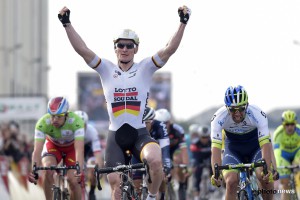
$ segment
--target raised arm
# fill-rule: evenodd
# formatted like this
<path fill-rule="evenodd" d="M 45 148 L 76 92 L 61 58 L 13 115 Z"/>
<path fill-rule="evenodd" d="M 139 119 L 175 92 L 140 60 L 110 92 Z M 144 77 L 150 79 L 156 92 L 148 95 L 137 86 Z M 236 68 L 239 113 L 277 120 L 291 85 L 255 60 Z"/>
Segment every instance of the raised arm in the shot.
<path fill-rule="evenodd" d="M 191 14 L 191 10 L 187 7 L 185 6 L 178 8 L 178 12 L 180 19 L 180 24 L 177 31 L 175 33 L 164 48 L 158 51 L 158 55 L 163 62 L 167 62 L 171 55 L 173 55 L 176 51 L 177 50 L 182 39 L 185 28 Z"/>
<path fill-rule="evenodd" d="M 65 28 L 68 38 L 75 51 L 84 59 L 86 63 L 90 63 L 95 57 L 96 54 L 91 50 L 89 49 L 83 40 L 80 36 L 75 30 L 72 25 L 70 21 L 70 11 L 67 7 L 63 7 L 65 8 L 62 8 L 58 15 L 58 17 L 61 22 Z"/>

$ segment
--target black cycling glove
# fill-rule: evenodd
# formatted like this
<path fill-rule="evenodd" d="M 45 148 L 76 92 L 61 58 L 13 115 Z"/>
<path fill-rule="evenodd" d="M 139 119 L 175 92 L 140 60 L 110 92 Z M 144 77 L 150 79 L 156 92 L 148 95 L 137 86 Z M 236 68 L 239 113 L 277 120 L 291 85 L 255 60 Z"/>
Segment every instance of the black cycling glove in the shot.
<path fill-rule="evenodd" d="M 67 11 L 63 14 L 65 15 L 58 14 L 58 17 L 61 22 L 62 23 L 64 27 L 66 27 L 68 23 L 72 23 L 70 21 L 70 10 Z"/>
<path fill-rule="evenodd" d="M 184 24 L 188 24 L 187 23 L 191 14 L 191 11 L 188 7 L 184 6 L 183 5 L 183 9 L 178 9 L 178 14 L 180 18 L 180 22 Z"/>

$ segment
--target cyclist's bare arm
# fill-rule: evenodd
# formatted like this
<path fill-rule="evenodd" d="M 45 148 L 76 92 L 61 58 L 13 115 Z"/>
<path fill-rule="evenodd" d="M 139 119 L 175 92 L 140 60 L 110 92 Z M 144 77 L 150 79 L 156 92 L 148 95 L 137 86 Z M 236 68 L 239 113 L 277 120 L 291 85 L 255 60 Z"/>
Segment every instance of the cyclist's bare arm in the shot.
<path fill-rule="evenodd" d="M 178 30 L 175 33 L 164 48 L 158 51 L 158 55 L 160 59 L 164 62 L 167 62 L 170 57 L 175 53 L 178 48 L 183 36 L 184 31 L 186 26 L 186 24 L 180 23 Z"/>
<path fill-rule="evenodd" d="M 183 6 L 178 8 L 178 12 L 180 19 L 180 24 L 177 31 L 175 33 L 164 48 L 158 51 L 158 55 L 160 59 L 164 62 L 167 62 L 170 57 L 170 56 L 174 54 L 178 48 L 182 39 L 186 25 L 191 14 L 191 10 L 187 7 L 185 6 Z M 182 19 L 184 18 L 182 18 L 184 15 L 185 20 L 183 22 Z"/>
<path fill-rule="evenodd" d="M 84 140 L 76 140 L 74 141 L 75 155 L 76 161 L 78 161 L 80 166 L 80 169 L 83 169 L 84 159 Z"/>
<path fill-rule="evenodd" d="M 67 35 L 71 44 L 76 52 L 84 59 L 86 63 L 90 63 L 95 57 L 96 54 L 91 50 L 89 49 L 83 40 L 80 36 L 75 30 L 71 23 L 69 23 L 65 28 Z M 66 7 L 64 7 L 59 13 L 59 14 L 64 15 L 69 9 Z"/>
<path fill-rule="evenodd" d="M 98 166 L 102 167 L 104 165 L 101 152 L 99 151 L 95 152 L 94 151 L 94 155 L 96 159 L 96 164 L 98 164 Z"/>
<path fill-rule="evenodd" d="M 270 169 L 270 168 L 272 160 L 272 153 L 270 152 L 273 152 L 272 145 L 271 143 L 267 143 L 263 145 L 262 145 L 261 149 L 262 153 L 262 158 L 264 158 L 267 164 L 268 168 L 269 171 Z"/>
<path fill-rule="evenodd" d="M 216 162 L 219 166 L 220 165 L 222 164 L 221 155 L 221 149 L 220 149 L 216 147 L 212 147 L 211 161 L 211 165 L 214 173 L 215 174 L 214 169 L 214 165 Z"/>
<path fill-rule="evenodd" d="M 34 149 L 32 155 L 32 166 L 33 166 L 35 162 L 37 166 L 41 166 L 41 153 L 44 145 L 44 141 L 40 141 L 36 140 L 34 143 Z M 36 184 L 37 182 L 36 178 L 37 178 L 35 174 L 32 172 L 28 174 L 28 178 L 29 182 Z"/>
<path fill-rule="evenodd" d="M 43 149 L 44 143 L 44 141 L 36 140 L 35 139 L 34 145 L 34 149 L 32 155 L 32 164 L 35 163 L 36 163 L 37 166 L 41 166 L 41 154 Z"/>

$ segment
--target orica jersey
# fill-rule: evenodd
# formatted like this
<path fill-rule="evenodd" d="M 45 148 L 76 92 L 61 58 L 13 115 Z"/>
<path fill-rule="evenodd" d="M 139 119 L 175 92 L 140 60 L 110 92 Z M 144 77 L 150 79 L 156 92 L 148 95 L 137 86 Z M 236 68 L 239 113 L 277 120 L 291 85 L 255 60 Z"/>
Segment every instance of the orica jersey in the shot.
<path fill-rule="evenodd" d="M 109 61 L 105 59 L 101 59 L 101 63 L 95 70 L 100 74 L 100 78 L 102 83 L 107 104 L 107 107 L 110 120 L 110 125 L 109 130 L 115 131 L 121 126 L 125 123 L 127 123 L 137 129 L 145 127 L 145 125 L 142 119 L 149 95 L 150 88 L 153 74 L 158 68 L 154 62 L 155 55 L 154 57 L 145 58 L 145 59 L 138 63 L 134 63 L 132 67 L 128 71 L 124 72 L 116 65 Z"/>
<path fill-rule="evenodd" d="M 246 111 L 244 120 L 239 123 L 235 123 L 232 118 L 225 106 L 221 107 L 214 115 L 211 121 L 211 133 L 212 147 L 216 147 L 221 149 L 222 145 L 222 129 L 226 132 L 231 134 L 232 138 L 236 139 L 243 138 L 243 135 L 252 132 L 257 129 L 250 137 L 258 137 L 259 142 L 260 146 L 266 143 L 270 142 L 270 135 L 268 126 L 268 122 L 266 114 L 259 108 L 253 105 L 249 105 Z M 231 138 L 226 138 L 229 140 Z"/>
<path fill-rule="evenodd" d="M 54 127 L 51 123 L 51 115 L 49 114 L 45 114 L 37 123 L 35 129 L 35 140 L 38 140 L 43 141 L 46 139 L 50 141 L 59 146 L 67 146 L 71 144 L 76 140 L 84 140 L 84 123 L 82 119 L 77 115 L 72 112 L 69 112 L 65 123 L 62 127 L 58 128 Z"/>

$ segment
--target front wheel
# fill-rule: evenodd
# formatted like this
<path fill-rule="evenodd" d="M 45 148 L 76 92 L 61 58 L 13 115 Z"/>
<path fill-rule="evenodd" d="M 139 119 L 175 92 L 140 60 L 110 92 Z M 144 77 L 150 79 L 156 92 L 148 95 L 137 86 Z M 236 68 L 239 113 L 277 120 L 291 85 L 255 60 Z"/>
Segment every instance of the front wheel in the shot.
<path fill-rule="evenodd" d="M 53 200 L 61 200 L 61 192 L 60 188 L 56 187 L 54 188 L 53 189 Z"/>
<path fill-rule="evenodd" d="M 177 199 L 176 194 L 174 190 L 173 186 L 171 182 L 170 181 L 167 185 L 166 198 L 168 200 L 172 200 Z"/>
<path fill-rule="evenodd" d="M 248 200 L 247 193 L 245 190 L 240 190 L 242 191 L 239 191 L 238 195 L 238 199 L 241 200 Z"/>
<path fill-rule="evenodd" d="M 123 191 L 122 194 L 122 198 L 120 199 L 125 200 L 129 200 L 128 197 L 127 192 Z"/>

